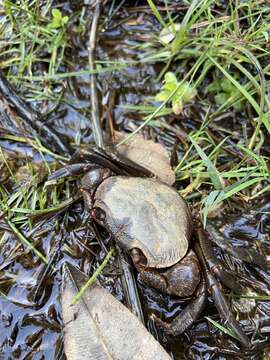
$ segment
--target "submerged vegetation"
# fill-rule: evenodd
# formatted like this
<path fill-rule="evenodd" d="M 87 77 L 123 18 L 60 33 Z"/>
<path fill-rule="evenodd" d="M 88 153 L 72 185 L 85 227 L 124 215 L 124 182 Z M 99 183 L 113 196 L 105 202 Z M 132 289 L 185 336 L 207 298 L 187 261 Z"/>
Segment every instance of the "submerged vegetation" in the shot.
<path fill-rule="evenodd" d="M 220 213 L 238 213 L 249 206 L 267 200 L 270 189 L 269 159 L 270 155 L 270 59 L 270 4 L 266 1 L 217 1 L 213 0 L 161 1 L 105 1 L 97 36 L 99 40 L 95 70 L 89 70 L 87 46 L 92 9 L 83 2 L 43 0 L 27 0 L 15 1 L 3 0 L 0 4 L 0 68 L 21 97 L 35 110 L 42 121 L 63 136 L 72 148 L 85 147 L 94 142 L 91 132 L 91 108 L 89 98 L 89 76 L 92 72 L 98 75 L 100 101 L 104 128 L 113 135 L 113 127 L 130 133 L 126 140 L 138 132 L 164 143 L 172 153 L 177 189 L 201 214 L 205 224 Z M 1 181 L 0 185 L 1 229 L 0 251 L 2 263 L 0 271 L 17 260 L 34 272 L 35 262 L 46 264 L 39 274 L 42 282 L 47 274 L 53 275 L 60 242 L 69 231 L 81 241 L 75 250 L 69 241 L 64 246 L 63 253 L 73 259 L 78 258 L 84 253 L 92 265 L 96 252 L 97 239 L 86 228 L 87 221 L 80 204 L 80 195 L 77 191 L 77 178 L 70 178 L 57 184 L 46 183 L 47 175 L 68 160 L 72 154 L 59 151 L 52 147 L 50 141 L 29 125 L 21 114 L 15 114 L 0 93 L 0 141 Z M 5 298 L 16 282 L 5 274 L 1 293 Z M 256 245 L 266 256 L 270 245 Z M 20 253 L 20 244 L 24 244 L 25 254 Z M 84 235 L 88 241 L 87 248 L 82 239 Z M 35 261 L 31 262 L 29 252 L 34 256 Z M 263 300 L 269 300 L 269 294 L 264 296 Z M 40 290 L 40 284 L 32 299 Z M 41 237 L 46 233 L 46 241 Z"/>

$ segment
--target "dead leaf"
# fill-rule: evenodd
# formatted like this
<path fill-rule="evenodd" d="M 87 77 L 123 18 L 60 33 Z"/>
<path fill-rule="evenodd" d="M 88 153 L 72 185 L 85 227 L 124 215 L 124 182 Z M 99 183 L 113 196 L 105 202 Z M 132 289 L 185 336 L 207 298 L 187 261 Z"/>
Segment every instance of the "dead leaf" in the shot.
<path fill-rule="evenodd" d="M 87 289 L 82 297 L 75 305 L 71 306 L 70 304 L 78 290 L 86 282 L 87 277 L 76 268 L 66 263 L 63 268 L 63 287 L 61 297 L 63 318 L 65 326 L 64 333 L 64 348 L 67 360 L 129 360 L 138 359 L 150 360 L 154 359 L 159 360 L 170 360 L 170 356 L 166 352 L 136 317 L 123 305 L 108 292 L 100 286 L 95 285 Z"/>
<path fill-rule="evenodd" d="M 162 145 L 151 140 L 145 140 L 142 135 L 135 134 L 132 138 L 125 143 L 117 147 L 117 151 L 122 155 L 144 167 L 149 170 L 154 174 L 162 181 L 170 185 L 174 184 L 175 180 L 175 176 L 174 172 L 171 167 L 169 155 L 166 149 Z M 116 143 L 122 141 L 128 135 L 116 131 L 115 135 L 115 139 Z"/>

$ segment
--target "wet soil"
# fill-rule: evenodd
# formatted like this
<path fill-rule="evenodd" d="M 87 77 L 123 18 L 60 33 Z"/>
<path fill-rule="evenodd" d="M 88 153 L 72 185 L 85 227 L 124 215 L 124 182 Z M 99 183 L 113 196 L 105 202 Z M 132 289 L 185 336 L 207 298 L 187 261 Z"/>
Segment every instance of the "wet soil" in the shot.
<path fill-rule="evenodd" d="M 96 232 L 88 225 L 88 217 L 81 201 L 77 201 L 65 214 L 55 215 L 50 218 L 33 222 L 33 227 L 23 229 L 25 236 L 51 260 L 49 266 L 44 265 L 36 255 L 20 243 L 14 235 L 1 223 L 0 282 L 0 360 L 17 359 L 64 359 L 63 348 L 63 333 L 60 302 L 61 274 L 61 266 L 65 260 L 77 266 L 87 274 L 91 274 L 105 254 L 104 248 L 109 244 L 109 236 L 99 227 Z M 109 135 L 110 121 L 116 130 L 131 131 L 141 124 L 142 116 L 138 112 L 125 109 L 123 105 L 142 105 L 146 103 L 146 98 L 157 93 L 160 88 L 159 75 L 161 64 L 147 63 L 146 59 L 155 49 L 147 47 L 142 51 L 142 46 L 153 38 L 153 34 L 158 31 L 159 25 L 149 12 L 128 4 L 111 15 L 106 14 L 102 19 L 102 31 L 99 35 L 99 44 L 96 56 L 99 60 L 137 61 L 121 70 L 99 75 L 98 84 L 102 117 L 104 128 Z M 258 347 L 256 351 L 243 353 L 236 341 L 225 335 L 203 317 L 208 316 L 219 322 L 219 316 L 210 298 L 202 317 L 184 334 L 176 338 L 167 337 L 156 329 L 149 317 L 153 312 L 163 318 L 172 318 L 181 311 L 187 301 L 167 297 L 143 286 L 138 276 L 139 289 L 148 328 L 152 332 L 175 359 L 263 359 L 270 335 L 269 323 L 255 326 L 252 320 L 270 317 L 270 302 L 246 300 L 249 313 L 243 313 L 244 305 L 238 306 L 238 312 L 242 325 L 248 327 Z M 269 199 L 265 198 L 259 202 L 242 206 L 242 210 L 226 211 L 226 215 L 218 214 L 211 224 L 227 242 L 236 247 L 251 246 L 265 256 L 270 256 L 270 216 Z M 78 144 L 78 132 L 81 144 L 90 144 L 93 140 L 90 128 L 89 75 L 65 80 L 65 102 L 61 103 L 47 121 L 73 145 Z M 166 119 L 166 124 L 173 125 L 171 129 L 148 126 L 144 131 L 144 136 L 163 143 L 171 152 L 175 143 L 200 122 L 202 109 L 191 106 L 185 112 L 180 120 L 172 116 Z M 216 247 L 214 252 L 234 271 L 238 271 L 251 278 L 250 288 L 255 296 L 269 294 L 270 273 L 260 266 L 246 263 L 227 254 Z M 66 51 L 66 57 L 70 58 L 71 67 L 64 70 L 71 72 L 88 69 L 87 36 L 83 36 L 74 30 L 78 20 L 74 16 L 69 29 L 71 45 Z M 26 164 L 25 155 L 40 167 L 41 158 L 32 148 L 2 139 L 0 146 L 16 160 L 20 156 L 14 167 Z M 120 300 L 125 302 L 120 283 L 117 261 L 113 261 L 100 278 L 101 283 Z M 63 10 L 70 14 L 79 10 L 80 4 L 61 2 Z M 9 190 L 15 189 L 14 183 L 3 172 L 2 182 Z M 71 190 L 75 193 L 79 182 L 73 181 Z M 236 131 L 239 125 L 235 118 L 233 124 Z M 252 289 L 252 283 L 257 282 L 257 289 Z M 52 162 L 52 158 L 48 155 L 45 160 Z M 185 150 L 180 148 L 178 156 Z M 237 308 L 237 299 L 233 307 Z M 159 118 L 161 124 L 165 119 Z M 95 237 L 97 232 L 100 238 Z"/>

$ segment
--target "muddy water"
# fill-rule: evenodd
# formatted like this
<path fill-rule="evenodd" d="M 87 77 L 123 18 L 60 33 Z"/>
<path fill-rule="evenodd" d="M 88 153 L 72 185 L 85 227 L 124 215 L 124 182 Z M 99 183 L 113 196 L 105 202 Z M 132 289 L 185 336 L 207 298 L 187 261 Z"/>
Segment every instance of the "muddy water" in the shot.
<path fill-rule="evenodd" d="M 23 229 L 24 233 L 50 260 L 49 266 L 44 265 L 32 252 L 22 247 L 12 233 L 2 230 L 0 261 L 0 348 L 0 359 L 64 359 L 62 346 L 63 336 L 60 304 L 61 268 L 63 261 L 68 261 L 79 267 L 86 273 L 91 273 L 98 265 L 104 253 L 94 232 L 88 225 L 82 202 L 76 202 L 66 215 L 61 214 L 44 221 L 37 221 L 31 229 Z M 112 73 L 106 73 L 99 77 L 99 92 L 101 103 L 101 113 L 104 125 L 109 134 L 109 122 L 113 120 L 114 128 L 128 131 L 133 130 L 140 124 L 142 117 L 139 113 L 123 108 L 126 104 L 143 105 L 147 97 L 156 93 L 160 86 L 157 80 L 162 64 L 152 64 L 146 62 L 147 57 L 155 50 L 148 47 L 144 50 L 139 47 L 145 45 L 157 30 L 158 24 L 148 13 L 134 8 L 126 9 L 121 8 L 111 17 L 106 16 L 103 20 L 103 31 L 100 36 L 97 57 L 102 60 L 136 61 L 136 64 Z M 248 353 L 242 353 L 236 342 L 223 334 L 206 321 L 204 317 L 196 322 L 193 327 L 182 336 L 175 338 L 168 338 L 158 331 L 148 319 L 147 325 L 170 353 L 174 359 L 262 359 L 267 337 L 270 333 L 269 327 L 263 326 L 260 334 L 248 323 L 249 315 L 238 312 L 243 325 L 250 327 L 259 350 Z M 218 230 L 223 238 L 236 247 L 251 245 L 262 254 L 270 255 L 270 244 L 269 231 L 270 217 L 268 205 L 255 204 L 237 214 L 213 221 L 212 226 Z M 89 119 L 89 76 L 85 75 L 68 80 L 65 96 L 69 103 L 62 103 L 48 121 L 62 134 L 69 138 L 72 144 L 92 142 Z M 164 296 L 142 285 L 138 277 L 138 282 L 146 320 L 152 312 L 163 318 L 171 318 L 178 314 L 185 305 L 184 301 Z M 232 270 L 238 270 L 258 283 L 257 289 L 254 294 L 265 295 L 269 289 L 269 274 L 262 267 L 241 262 L 215 248 L 216 255 L 223 259 Z M 72 64 L 66 71 L 74 71 L 85 70 L 88 66 L 88 54 L 86 48 L 86 37 L 77 34 L 74 29 L 77 19 L 73 18 L 69 31 L 71 46 L 66 53 Z M 149 128 L 144 131 L 147 136 L 164 143 L 171 149 L 182 130 L 188 131 L 196 126 L 196 118 L 187 117 L 180 123 L 174 123 L 174 127 L 177 131 Z M 116 263 L 112 262 L 100 279 L 103 285 L 120 300 L 125 301 L 121 290 Z M 250 302 L 246 305 L 250 308 L 251 319 L 258 319 L 269 316 L 270 312 L 269 302 L 264 301 Z M 9 150 L 13 156 L 26 153 L 31 159 L 32 149 L 8 142 L 1 142 L 2 147 Z M 210 299 L 204 314 L 219 322 L 219 315 Z M 99 235 L 106 247 L 109 240 L 107 234 L 98 228 Z M 69 14 L 80 10 L 76 7 L 70 8 L 68 3 L 64 3 L 64 7 Z M 8 189 L 12 189 L 13 185 L 7 176 L 2 179 Z M 71 191 L 75 191 L 77 185 L 74 181 Z M 39 164 L 39 159 L 36 154 L 33 159 Z M 175 120 L 166 118 L 167 124 Z"/>

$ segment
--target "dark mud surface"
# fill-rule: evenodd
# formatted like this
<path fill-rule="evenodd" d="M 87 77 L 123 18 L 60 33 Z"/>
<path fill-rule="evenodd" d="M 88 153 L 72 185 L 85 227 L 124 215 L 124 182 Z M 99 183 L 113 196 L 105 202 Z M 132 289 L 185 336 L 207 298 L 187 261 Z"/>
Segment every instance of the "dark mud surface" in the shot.
<path fill-rule="evenodd" d="M 77 266 L 87 274 L 91 274 L 105 254 L 104 247 L 108 247 L 109 237 L 102 229 L 98 229 L 99 239 L 89 225 L 82 201 L 77 201 L 64 213 L 46 219 L 33 221 L 32 228 L 23 228 L 24 235 L 50 260 L 49 266 L 44 264 L 7 229 L 5 223 L 1 221 L 0 282 L 0 360 L 17 359 L 64 359 L 63 348 L 63 333 L 60 302 L 61 266 L 65 260 Z M 141 124 L 142 116 L 136 111 L 125 109 L 123 105 L 143 105 L 147 97 L 154 95 L 161 88 L 157 80 L 161 68 L 159 64 L 147 63 L 147 58 L 155 49 L 145 49 L 139 48 L 153 37 L 159 26 L 148 11 L 129 6 L 103 18 L 103 30 L 99 37 L 99 47 L 96 55 L 99 60 L 137 61 L 120 71 L 108 72 L 98 76 L 98 85 L 104 129 L 109 134 L 111 121 L 116 130 L 131 131 Z M 245 298 L 245 304 L 238 305 L 239 299 L 234 299 L 233 304 L 243 325 L 253 337 L 258 349 L 247 353 L 242 352 L 236 341 L 225 335 L 203 317 L 208 316 L 219 322 L 220 318 L 211 300 L 201 318 L 182 336 L 175 338 L 166 337 L 155 328 L 149 317 L 153 312 L 162 318 L 173 318 L 184 307 L 186 302 L 165 296 L 143 286 L 138 278 L 140 294 L 148 327 L 175 359 L 268 359 L 262 355 L 269 342 L 270 330 L 270 302 Z M 264 256 L 270 256 L 270 214 L 269 197 L 241 207 L 241 211 L 222 210 L 210 223 L 209 231 L 215 238 L 218 234 L 233 248 L 251 247 Z M 65 100 L 48 116 L 47 123 L 65 137 L 74 148 L 80 144 L 88 144 L 93 141 L 90 128 L 89 75 L 84 75 L 55 84 L 55 92 L 59 91 L 59 87 L 65 88 Z M 193 105 L 188 108 L 179 122 L 172 116 L 165 120 L 172 128 L 147 127 L 143 135 L 167 146 L 169 151 L 192 129 L 199 123 L 204 110 Z M 247 296 L 270 295 L 270 273 L 261 266 L 242 261 L 215 247 L 216 255 L 224 260 L 230 269 L 243 275 L 242 281 L 249 279 Z M 70 68 L 66 67 L 63 71 L 77 71 L 88 69 L 87 37 L 75 32 L 76 20 L 74 16 L 69 29 L 71 45 L 66 51 L 66 58 L 70 59 Z M 40 167 L 41 157 L 30 147 L 19 145 L 13 141 L 1 140 L 1 146 L 9 155 L 10 164 L 18 170 L 29 161 Z M 113 260 L 100 278 L 101 283 L 120 300 L 125 302 L 119 279 L 117 262 Z M 1 181 L 7 189 L 16 191 L 16 185 L 3 170 Z M 78 6 L 62 2 L 63 10 L 70 14 L 79 10 Z M 73 181 L 68 191 L 75 192 L 79 181 Z M 239 125 L 235 118 L 232 125 L 236 131 Z M 54 160 L 48 155 L 46 159 L 49 163 Z M 185 148 L 179 148 L 179 158 Z M 159 117 L 161 125 L 164 119 Z"/>
<path fill-rule="evenodd" d="M 86 218 L 82 206 L 79 204 L 71 208 L 64 222 L 53 219 L 31 230 L 31 237 L 40 250 L 44 251 L 50 259 L 50 267 L 43 265 L 29 250 L 21 251 L 19 243 L 13 235 L 6 232 L 2 239 L 1 248 L 1 292 L 5 294 L 1 299 L 1 324 L 0 339 L 2 355 L 2 359 L 54 359 L 63 357 L 62 348 L 63 335 L 62 330 L 60 299 L 61 277 L 61 266 L 64 260 L 78 266 L 87 274 L 97 266 L 97 258 L 105 256 L 98 245 L 90 245 L 96 242 L 93 234 L 85 222 Z M 223 334 L 210 324 L 202 317 L 195 325 L 182 336 L 175 338 L 168 338 L 155 330 L 151 321 L 146 322 L 149 328 L 176 359 L 228 359 L 232 358 L 247 359 L 262 359 L 262 350 L 245 354 L 241 352 L 235 342 Z M 229 217 L 229 223 L 219 220 L 221 226 L 221 234 L 226 241 L 240 246 L 243 238 L 254 246 L 262 248 L 269 253 L 270 240 L 269 233 L 270 215 L 265 213 L 265 206 L 245 211 L 241 216 Z M 241 323 L 249 329 L 257 343 L 261 341 L 263 349 L 269 333 L 269 318 L 270 306 L 268 302 L 241 299 L 247 303 L 236 306 L 238 300 L 234 300 L 236 309 L 248 308 L 249 313 L 238 313 L 241 317 Z M 139 281 L 140 292 L 146 318 L 153 312 L 164 318 L 172 318 L 179 313 L 185 302 L 165 296 L 143 286 Z M 264 271 L 261 267 L 252 265 L 248 266 L 225 255 L 225 261 L 230 265 L 237 265 L 240 273 L 252 277 L 264 290 L 260 294 L 265 294 L 269 289 L 269 272 Z M 117 264 L 114 260 L 100 278 L 102 284 L 120 300 L 124 301 L 119 280 L 117 274 Z M 219 317 L 210 299 L 204 314 L 218 321 Z M 268 318 L 268 323 L 255 327 L 253 320 Z M 105 234 L 101 234 L 106 243 Z M 254 289 L 252 294 L 259 294 Z"/>

